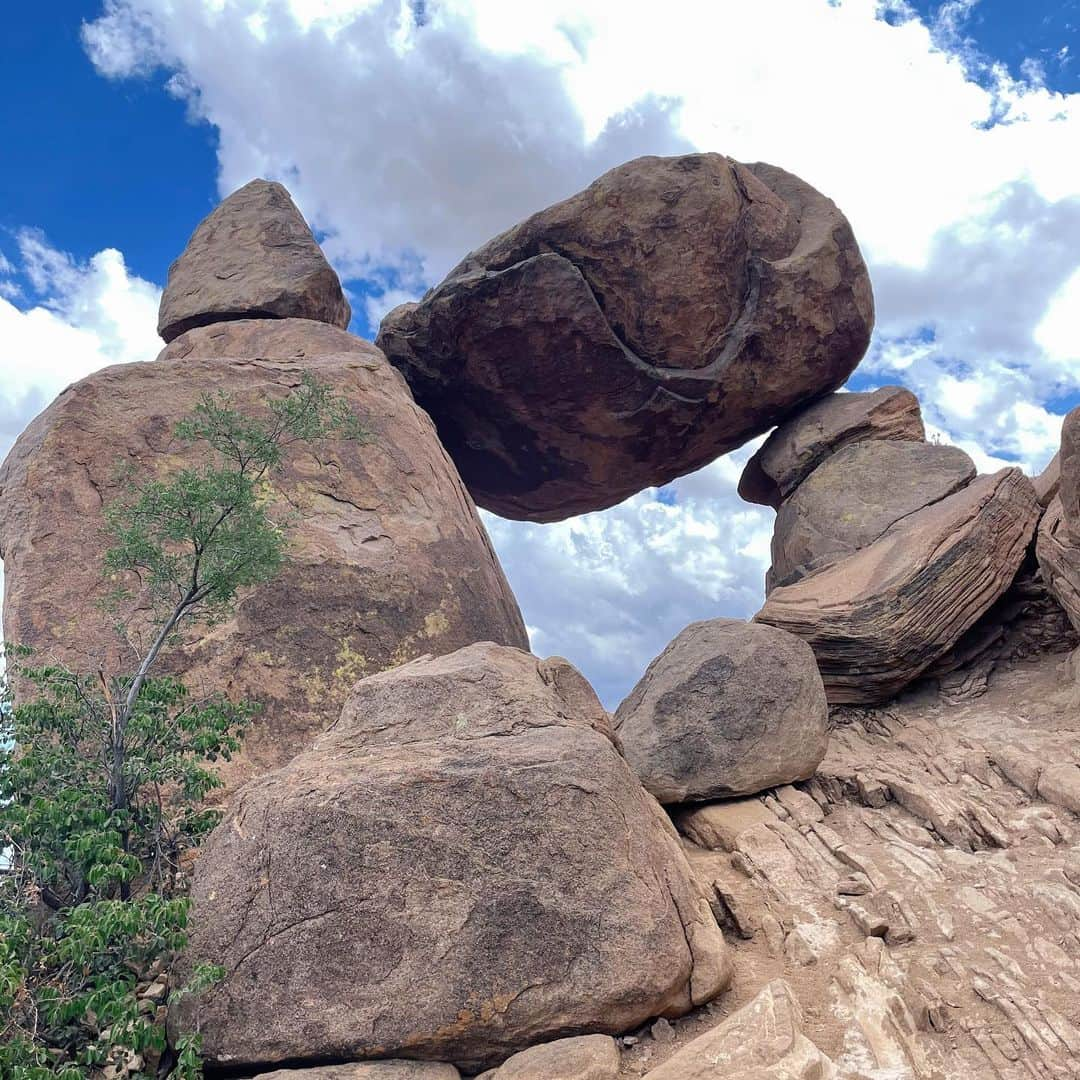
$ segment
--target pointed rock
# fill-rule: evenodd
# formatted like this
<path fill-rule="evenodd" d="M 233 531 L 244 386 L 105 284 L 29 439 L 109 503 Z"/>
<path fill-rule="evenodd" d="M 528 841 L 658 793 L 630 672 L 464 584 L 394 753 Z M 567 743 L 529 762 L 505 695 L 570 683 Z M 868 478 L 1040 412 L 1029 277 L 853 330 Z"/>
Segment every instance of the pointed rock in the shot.
<path fill-rule="evenodd" d="M 286 188 L 277 182 L 255 179 L 229 196 L 198 226 L 180 257 L 171 265 L 159 312 L 158 332 L 167 343 L 193 327 L 242 318 L 304 318 L 346 329 L 352 314 L 339 281 Z"/>

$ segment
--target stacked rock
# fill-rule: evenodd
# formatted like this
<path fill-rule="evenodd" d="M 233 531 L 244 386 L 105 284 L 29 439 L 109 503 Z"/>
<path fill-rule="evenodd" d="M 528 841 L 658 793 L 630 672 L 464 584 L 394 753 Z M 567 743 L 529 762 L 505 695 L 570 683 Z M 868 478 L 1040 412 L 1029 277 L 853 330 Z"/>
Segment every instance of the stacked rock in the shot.
<path fill-rule="evenodd" d="M 779 427 L 749 462 L 739 488 L 746 498 L 778 507 L 772 545 L 773 563 L 767 579 L 768 598 L 755 620 L 789 630 L 806 640 L 814 651 L 830 703 L 870 703 L 891 697 L 948 651 L 1009 587 L 1022 563 L 1040 515 L 1033 484 L 1015 467 L 977 478 L 973 461 L 958 448 L 926 443 L 917 403 L 907 390 L 889 387 L 870 393 L 834 394 Z"/>
<path fill-rule="evenodd" d="M 240 407 L 260 408 L 264 399 L 286 394 L 308 371 L 347 399 L 369 436 L 363 443 L 340 439 L 320 446 L 319 454 L 293 454 L 274 481 L 276 505 L 296 522 L 285 567 L 275 580 L 245 595 L 232 618 L 209 634 L 188 634 L 168 659 L 194 692 L 217 691 L 263 704 L 240 759 L 226 768 L 230 788 L 245 775 L 281 765 L 337 716 L 355 679 L 426 653 L 443 654 L 480 639 L 527 648 L 525 625 L 475 509 L 426 414 L 413 401 L 405 382 L 374 346 L 344 331 L 350 312 L 339 282 L 284 187 L 259 179 L 230 196 L 200 225 L 183 255 L 173 264 L 161 304 L 160 332 L 170 342 L 155 362 L 109 367 L 70 387 L 25 430 L 0 470 L 0 544 L 7 581 L 3 620 L 7 638 L 80 670 L 110 669 L 121 647 L 109 618 L 102 610 L 102 505 L 122 492 L 119 463 L 140 476 L 163 475 L 194 461 L 197 452 L 173 437 L 173 427 L 205 394 L 228 393 Z"/>

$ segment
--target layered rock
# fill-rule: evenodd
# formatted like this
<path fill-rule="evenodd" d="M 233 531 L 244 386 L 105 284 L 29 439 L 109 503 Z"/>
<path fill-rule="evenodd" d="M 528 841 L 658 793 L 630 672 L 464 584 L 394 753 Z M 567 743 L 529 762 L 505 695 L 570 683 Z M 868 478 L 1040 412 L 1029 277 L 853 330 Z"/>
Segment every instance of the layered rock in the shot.
<path fill-rule="evenodd" d="M 645 785 L 663 804 L 744 795 L 813 775 L 827 747 L 827 708 L 824 690 L 812 650 L 798 637 L 773 627 L 736 620 L 719 619 L 692 624 L 679 634 L 655 660 L 615 713 L 615 726 L 627 760 Z"/>
<path fill-rule="evenodd" d="M 216 691 L 262 704 L 239 761 L 225 775 L 232 785 L 248 770 L 280 766 L 338 714 L 347 692 L 358 677 L 425 653 L 446 653 L 480 639 L 525 647 L 527 638 L 517 607 L 477 515 L 426 414 L 415 405 L 401 377 L 370 344 L 313 320 L 237 320 L 192 330 L 168 345 L 157 362 L 109 367 L 71 386 L 28 427 L 0 470 L 0 546 L 7 574 L 3 624 L 8 638 L 88 672 L 126 662 L 121 644 L 99 602 L 110 583 L 102 581 L 102 504 L 117 497 L 126 485 L 118 464 L 133 468 L 135 478 L 162 476 L 197 461 L 203 451 L 174 439 L 173 426 L 204 394 L 227 393 L 245 410 L 297 387 L 303 372 L 311 372 L 348 400 L 370 435 L 365 442 L 337 440 L 288 455 L 282 473 L 273 478 L 275 511 L 292 525 L 286 564 L 276 579 L 243 595 L 233 617 L 208 633 L 200 629 L 181 637 L 166 663 L 197 693 Z"/>
<path fill-rule="evenodd" d="M 1065 610 L 1074 628 L 1080 631 L 1080 407 L 1067 414 L 1063 425 L 1061 450 L 1055 460 L 1059 462 L 1059 478 L 1057 492 L 1052 497 L 1040 524 L 1036 549 L 1042 576 L 1052 594 Z M 1051 484 L 1045 484 L 1042 489 L 1049 490 Z M 1052 472 L 1052 462 L 1047 472 Z"/>
<path fill-rule="evenodd" d="M 771 585 L 788 585 L 865 547 L 901 519 L 954 493 L 974 479 L 976 468 L 969 456 L 958 448 L 910 441 L 871 441 L 851 444 L 831 455 L 800 484 L 779 507 L 773 533 Z"/>
<path fill-rule="evenodd" d="M 854 554 L 794 584 L 772 590 L 756 620 L 789 630 L 806 640 L 814 650 L 830 704 L 877 702 L 894 694 L 948 650 L 1009 586 L 1022 562 L 1040 513 L 1033 485 L 1018 469 L 1005 469 L 991 476 L 979 477 L 966 488 L 897 522 L 875 541 Z"/>
<path fill-rule="evenodd" d="M 750 1080 L 822 1080 L 837 1074 L 833 1062 L 803 1034 L 801 1009 L 788 984 L 779 978 L 771 982 L 749 1003 L 721 1024 L 690 1042 L 660 1066 L 647 1073 L 646 1080 L 718 1080 L 729 1077 Z"/>
<path fill-rule="evenodd" d="M 828 457 L 850 444 L 874 440 L 924 441 L 925 433 L 918 401 L 910 391 L 898 386 L 887 386 L 871 392 L 839 393 L 830 394 L 780 424 L 748 462 L 739 481 L 738 494 L 747 501 L 777 507 Z"/>
<path fill-rule="evenodd" d="M 460 1073 L 452 1065 L 404 1060 L 392 1060 L 350 1064 L 319 1066 L 308 1068 L 275 1070 L 258 1074 L 258 1080 L 460 1080 Z"/>
<path fill-rule="evenodd" d="M 485 1073 L 477 1080 L 616 1080 L 620 1069 L 620 1057 L 617 1043 L 609 1036 L 595 1034 L 558 1040 L 532 1047 L 511 1057 L 499 1068 Z"/>
<path fill-rule="evenodd" d="M 160 305 L 158 331 L 167 343 L 192 328 L 239 318 L 305 318 L 346 329 L 351 313 L 339 281 L 287 191 L 281 184 L 255 179 L 229 196 L 198 226 L 180 257 L 171 265 Z"/>
<path fill-rule="evenodd" d="M 670 158 L 642 157 L 606 173 L 584 191 L 531 217 L 472 253 L 418 304 L 399 306 L 384 319 L 377 343 L 405 374 L 420 404 L 429 411 L 477 503 L 507 517 L 547 522 L 610 506 L 647 486 L 663 484 L 731 450 L 842 383 L 865 352 L 874 318 L 870 282 L 849 225 L 833 203 L 796 177 L 767 164 L 742 165 L 716 153 Z"/>
<path fill-rule="evenodd" d="M 494 1065 L 533 1043 L 576 1033 L 625 1031 L 652 1016 L 680 1014 L 720 992 L 731 975 L 723 940 L 665 814 L 637 781 L 612 743 L 606 715 L 583 678 L 563 660 L 542 661 L 513 649 L 482 643 L 438 659 L 423 659 L 359 682 L 338 723 L 283 769 L 248 784 L 202 850 L 194 878 L 191 944 L 186 963 L 213 960 L 227 973 L 201 1000 L 181 998 L 172 1019 L 181 1028 L 198 1013 L 206 1059 L 215 1068 L 265 1067 L 280 1062 L 403 1056 L 452 1062 L 467 1072 Z"/>

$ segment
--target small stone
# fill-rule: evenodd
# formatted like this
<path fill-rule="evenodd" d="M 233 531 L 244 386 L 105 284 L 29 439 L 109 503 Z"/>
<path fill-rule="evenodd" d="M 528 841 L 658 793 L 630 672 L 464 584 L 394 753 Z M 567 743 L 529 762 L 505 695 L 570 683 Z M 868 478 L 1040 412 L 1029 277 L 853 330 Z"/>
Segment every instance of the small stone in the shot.
<path fill-rule="evenodd" d="M 652 1037 L 657 1043 L 666 1044 L 673 1042 L 676 1036 L 674 1028 L 668 1020 L 660 1018 L 651 1025 L 650 1030 Z"/>
<path fill-rule="evenodd" d="M 862 874 L 854 874 L 841 879 L 837 882 L 836 891 L 839 895 L 852 896 L 867 895 L 872 889 L 870 881 Z"/>

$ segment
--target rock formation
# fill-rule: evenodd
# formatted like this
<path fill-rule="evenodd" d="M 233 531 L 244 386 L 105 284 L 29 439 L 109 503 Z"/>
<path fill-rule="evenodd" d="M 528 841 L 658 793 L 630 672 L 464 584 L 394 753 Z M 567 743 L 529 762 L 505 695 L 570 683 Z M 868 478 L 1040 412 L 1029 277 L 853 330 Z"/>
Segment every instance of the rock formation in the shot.
<path fill-rule="evenodd" d="M 925 435 L 918 401 L 910 391 L 897 386 L 887 386 L 871 392 L 831 394 L 780 424 L 748 462 L 740 479 L 738 492 L 746 501 L 777 507 L 830 455 L 850 444 L 872 440 L 924 441 Z"/>
<path fill-rule="evenodd" d="M 243 318 L 304 318 L 346 329 L 352 316 L 338 279 L 283 185 L 256 179 L 226 198 L 197 228 L 181 256 L 171 265 L 160 305 L 158 331 L 167 343 L 191 328 Z"/>
<path fill-rule="evenodd" d="M 829 457 L 787 497 L 778 510 L 772 541 L 772 570 L 769 585 L 788 585 L 869 545 L 899 520 L 958 491 L 974 478 L 976 469 L 968 454 L 954 447 L 906 441 L 873 441 L 850 444 Z"/>
<path fill-rule="evenodd" d="M 835 205 L 804 182 L 772 165 L 743 165 L 715 153 L 672 158 L 643 157 L 611 170 L 582 192 L 535 215 L 473 252 L 419 303 L 396 308 L 384 321 L 376 342 L 407 377 L 479 505 L 507 517 L 548 522 L 607 507 L 651 485 L 660 485 L 712 461 L 844 382 L 869 342 L 874 312 L 869 280 L 850 227 Z"/>
<path fill-rule="evenodd" d="M 201 852 L 193 889 L 191 962 L 214 960 L 227 974 L 200 1002 L 181 999 L 179 1022 L 198 1008 L 205 1056 L 216 1067 L 269 1067 L 279 1062 L 393 1056 L 449 1061 L 466 1070 L 493 1065 L 533 1043 L 577 1032 L 621 1032 L 656 1015 L 677 1016 L 715 996 L 731 978 L 724 942 L 665 816 L 615 751 L 605 714 L 588 685 L 564 660 L 541 661 L 515 649 L 481 643 L 442 658 L 420 660 L 359 682 L 338 723 L 283 769 L 249 783 Z"/>
<path fill-rule="evenodd" d="M 1005 592 L 1019 569 L 1038 520 L 1038 505 L 1032 484 L 1018 469 L 1005 469 L 993 475 L 981 477 L 962 490 L 898 521 L 866 548 L 791 585 L 773 589 L 756 619 L 802 636 L 813 648 L 831 704 L 885 701 L 910 682 L 947 650 Z"/>
<path fill-rule="evenodd" d="M 485 1073 L 477 1080 L 616 1080 L 620 1070 L 620 1058 L 618 1046 L 610 1036 L 595 1034 L 558 1040 L 532 1047 L 512 1056 L 497 1069 Z"/>
<path fill-rule="evenodd" d="M 1057 457 L 1059 478 L 1056 493 L 1049 498 L 1047 508 L 1040 524 L 1037 545 L 1037 555 L 1041 571 L 1048 588 L 1067 613 L 1074 628 L 1080 631 L 1080 407 L 1068 413 L 1063 424 L 1061 452 Z M 1053 461 L 1046 472 L 1051 474 L 1040 487 L 1049 495 L 1053 485 Z"/>
<path fill-rule="evenodd" d="M 653 662 L 615 714 L 615 725 L 625 756 L 645 787 L 664 804 L 748 794 L 812 775 L 826 748 L 827 705 L 812 651 L 797 637 L 771 627 L 726 618 L 690 624 Z"/>
<path fill-rule="evenodd" d="M 481 639 L 524 647 L 528 641 L 518 610 L 480 520 L 427 415 L 415 405 L 403 380 L 375 347 L 325 323 L 302 319 L 225 321 L 187 331 L 167 346 L 157 361 L 109 367 L 71 386 L 28 427 L 0 469 L 0 546 L 7 576 L 3 624 L 7 638 L 84 671 L 112 670 L 127 648 L 98 604 L 108 586 L 102 579 L 102 505 L 122 492 L 121 463 L 139 479 L 166 475 L 202 452 L 173 439 L 172 428 L 206 393 L 227 392 L 245 409 L 297 386 L 303 372 L 310 371 L 348 399 L 370 436 L 364 443 L 342 440 L 288 455 L 283 474 L 274 478 L 276 507 L 293 521 L 287 564 L 275 580 L 244 595 L 233 617 L 212 630 L 187 633 L 170 652 L 167 665 L 197 693 L 216 691 L 263 705 L 239 760 L 226 768 L 230 787 L 250 771 L 280 766 L 335 717 L 356 678 L 426 653 L 444 653 Z M 244 252 L 222 253 L 222 266 L 232 267 Z"/>

